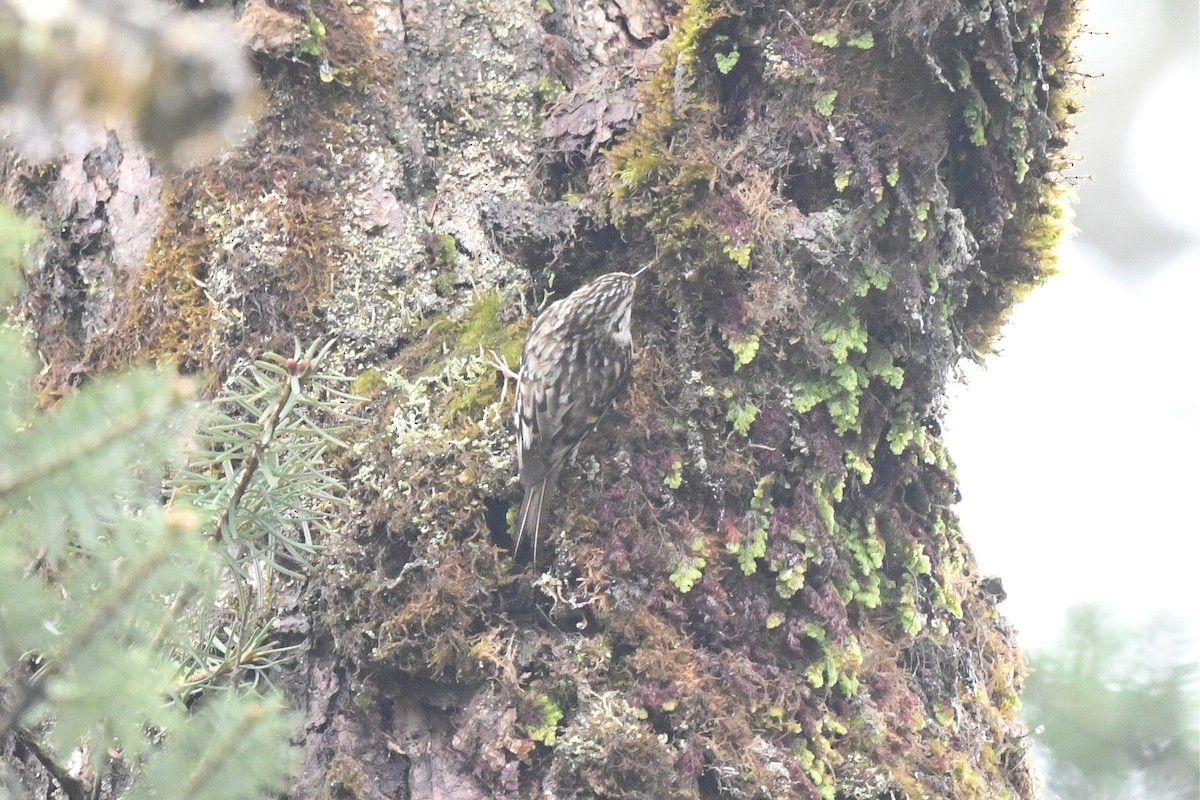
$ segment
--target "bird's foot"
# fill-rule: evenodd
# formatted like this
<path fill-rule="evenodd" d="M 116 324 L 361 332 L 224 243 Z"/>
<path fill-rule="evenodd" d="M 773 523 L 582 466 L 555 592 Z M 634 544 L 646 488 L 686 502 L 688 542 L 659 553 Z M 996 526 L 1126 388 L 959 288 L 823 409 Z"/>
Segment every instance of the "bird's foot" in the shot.
<path fill-rule="evenodd" d="M 510 380 L 515 383 L 519 382 L 519 374 L 511 369 L 505 359 L 494 350 L 490 350 L 490 360 L 487 360 L 488 364 L 498 370 L 504 378 L 501 397 L 501 403 L 505 400 L 507 392 L 507 387 Z"/>

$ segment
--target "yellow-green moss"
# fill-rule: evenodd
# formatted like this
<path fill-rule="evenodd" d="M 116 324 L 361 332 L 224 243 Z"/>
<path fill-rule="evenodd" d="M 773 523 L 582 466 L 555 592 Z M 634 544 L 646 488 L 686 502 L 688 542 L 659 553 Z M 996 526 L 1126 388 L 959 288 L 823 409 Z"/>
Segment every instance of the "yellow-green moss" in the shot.
<path fill-rule="evenodd" d="M 93 354 L 102 370 L 124 363 L 139 363 L 160 358 L 172 359 L 186 372 L 208 367 L 208 343 L 212 337 L 213 315 L 203 284 L 214 256 L 215 242 L 204 219 L 210 212 L 194 198 L 194 185 L 189 185 L 182 196 L 176 198 L 168 189 L 163 206 L 174 209 L 160 225 L 142 268 L 122 290 L 128 299 L 119 305 L 126 311 Z"/>
<path fill-rule="evenodd" d="M 544 744 L 548 747 L 554 747 L 558 731 L 558 726 L 563 717 L 563 710 L 549 697 L 542 695 L 535 698 L 536 703 L 540 712 L 540 719 L 536 722 L 525 726 L 526 734 L 532 740 Z"/>
<path fill-rule="evenodd" d="M 364 370 L 360 373 L 352 384 L 351 391 L 356 396 L 369 398 L 385 386 L 385 381 L 380 371 L 375 368 L 369 368 Z"/>

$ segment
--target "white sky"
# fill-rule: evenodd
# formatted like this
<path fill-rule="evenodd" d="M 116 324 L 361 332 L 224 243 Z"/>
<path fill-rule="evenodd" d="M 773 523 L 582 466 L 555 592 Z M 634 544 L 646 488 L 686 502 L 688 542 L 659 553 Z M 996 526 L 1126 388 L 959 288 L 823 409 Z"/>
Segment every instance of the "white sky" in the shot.
<path fill-rule="evenodd" d="M 1063 246 L 1059 273 L 1015 310 L 996 355 L 953 392 L 945 428 L 964 498 L 958 509 L 983 573 L 1002 576 L 1009 598 L 1000 608 L 1019 629 L 1024 647 L 1032 650 L 1057 638 L 1065 610 L 1082 602 L 1099 602 L 1113 609 L 1121 620 L 1134 624 L 1168 610 L 1190 622 L 1194 635 L 1199 631 L 1200 512 L 1197 508 L 1200 449 L 1200 174 L 1197 102 L 1200 73 L 1195 41 L 1190 51 L 1153 52 L 1157 40 L 1170 23 L 1156 5 L 1093 0 L 1088 13 L 1092 29 L 1109 30 L 1110 35 L 1084 37 L 1084 70 L 1096 76 L 1091 93 L 1099 106 L 1108 80 L 1136 80 L 1137 59 L 1155 59 L 1145 86 L 1115 86 L 1127 100 L 1122 113 L 1092 120 L 1085 111 L 1079 143 L 1105 143 L 1106 126 L 1122 120 L 1129 124 L 1130 145 L 1107 161 L 1084 152 L 1080 173 L 1094 175 L 1097 189 L 1109 170 L 1127 170 L 1142 209 L 1188 238 L 1166 263 L 1148 269 L 1114 262 L 1085 229 Z M 1084 202 L 1104 202 L 1104 194 L 1081 187 Z"/>
<path fill-rule="evenodd" d="M 1200 626 L 1196 573 L 1200 559 L 1200 534 L 1195 507 L 1200 437 L 1195 370 L 1200 361 L 1189 345 L 1200 317 L 1200 251 L 1194 250 L 1136 287 L 1117 280 L 1099 253 L 1077 243 L 1064 249 L 1062 272 L 1015 311 L 998 356 L 955 393 L 946 427 L 950 450 L 957 463 L 964 500 L 959 507 L 967 537 L 985 573 L 1001 575 L 1010 598 L 1001 609 L 1016 624 L 1026 645 L 1037 646 L 1055 638 L 1065 609 L 1082 602 L 1101 602 L 1132 623 L 1168 608 Z"/>

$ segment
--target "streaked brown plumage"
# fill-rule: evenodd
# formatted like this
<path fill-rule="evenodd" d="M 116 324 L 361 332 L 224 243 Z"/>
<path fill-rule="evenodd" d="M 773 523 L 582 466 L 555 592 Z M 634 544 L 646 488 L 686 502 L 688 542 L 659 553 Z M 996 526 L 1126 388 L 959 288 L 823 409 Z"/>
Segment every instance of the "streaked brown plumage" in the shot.
<path fill-rule="evenodd" d="M 645 268 L 633 274 L 618 272 L 606 274 L 550 305 L 534 322 L 523 348 L 517 383 L 515 414 L 519 474 L 525 494 L 518 520 L 515 549 L 527 533 L 531 536 L 535 561 L 538 537 L 548 498 L 553 492 L 564 460 L 592 430 L 628 383 L 632 363 L 631 308 L 637 278 Z"/>

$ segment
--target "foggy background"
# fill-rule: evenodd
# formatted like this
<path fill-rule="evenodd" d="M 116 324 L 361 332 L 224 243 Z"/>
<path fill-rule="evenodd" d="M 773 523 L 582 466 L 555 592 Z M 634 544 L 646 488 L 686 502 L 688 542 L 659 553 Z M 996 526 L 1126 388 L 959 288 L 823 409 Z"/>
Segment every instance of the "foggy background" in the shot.
<path fill-rule="evenodd" d="M 1194 0 L 1088 0 L 1078 51 L 1081 71 L 1090 75 L 1071 150 L 1077 155 L 1073 234 L 1061 246 L 1059 272 L 1014 311 L 998 349 L 952 396 L 945 431 L 958 471 L 963 500 L 958 509 L 983 573 L 1000 576 L 1009 595 L 1000 610 L 1015 625 L 1032 668 L 1025 698 L 1025 716 L 1031 726 L 1046 796 L 1074 800 L 1113 798 L 1200 799 L 1197 687 L 1200 535 L 1196 506 L 1200 441 L 1200 359 L 1195 342 L 1200 310 L 1200 169 L 1197 102 L 1200 97 L 1200 15 Z"/>

